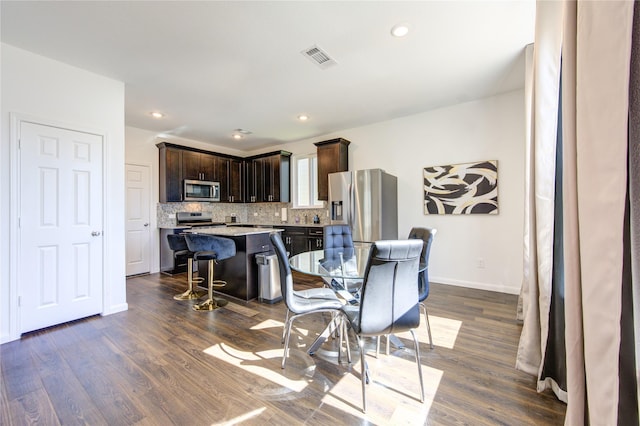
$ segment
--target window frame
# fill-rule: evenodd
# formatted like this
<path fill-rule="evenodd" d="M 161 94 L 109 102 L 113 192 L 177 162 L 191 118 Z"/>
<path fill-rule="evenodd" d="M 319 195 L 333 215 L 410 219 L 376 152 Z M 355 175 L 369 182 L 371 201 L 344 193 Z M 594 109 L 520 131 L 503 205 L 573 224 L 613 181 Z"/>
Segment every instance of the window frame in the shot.
<path fill-rule="evenodd" d="M 292 200 L 292 208 L 305 209 L 323 208 L 325 203 L 321 200 L 317 200 L 318 195 L 318 168 L 317 153 L 309 153 L 307 154 L 296 154 L 292 155 L 292 180 L 291 184 Z M 309 204 L 301 204 L 298 195 L 299 176 L 298 171 L 298 161 L 307 159 L 310 160 L 309 175 L 309 191 L 310 197 Z M 318 204 L 313 204 L 315 200 Z"/>

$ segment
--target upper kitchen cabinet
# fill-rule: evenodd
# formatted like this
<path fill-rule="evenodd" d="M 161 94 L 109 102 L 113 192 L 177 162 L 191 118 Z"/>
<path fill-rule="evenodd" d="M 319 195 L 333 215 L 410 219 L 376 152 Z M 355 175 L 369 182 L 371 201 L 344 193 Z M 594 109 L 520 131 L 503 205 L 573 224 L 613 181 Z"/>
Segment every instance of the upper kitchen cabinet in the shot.
<path fill-rule="evenodd" d="M 162 142 L 156 145 L 159 149 L 160 164 L 159 169 L 160 191 L 159 202 L 178 202 L 183 201 L 183 182 L 187 179 L 220 182 L 220 202 L 290 202 L 290 159 L 291 153 L 284 151 L 278 151 L 247 158 L 243 158 Z"/>
<path fill-rule="evenodd" d="M 159 151 L 159 202 L 178 202 L 182 201 L 182 162 L 183 150 L 181 149 L 169 146 L 165 143 L 157 144 Z"/>
<path fill-rule="evenodd" d="M 183 179 L 188 179 L 206 181 L 216 181 L 215 176 L 216 161 L 217 157 L 213 155 L 205 153 L 189 151 L 185 150 L 183 153 Z"/>
<path fill-rule="evenodd" d="M 216 163 L 216 180 L 220 182 L 221 186 L 221 202 L 235 202 L 237 203 L 244 202 L 244 160 L 237 158 L 218 157 Z"/>
<path fill-rule="evenodd" d="M 228 202 L 245 202 L 245 161 L 238 159 L 228 159 Z"/>
<path fill-rule="evenodd" d="M 248 197 L 245 201 L 254 202 L 290 202 L 290 159 L 291 153 L 284 151 L 278 151 L 248 158 L 247 163 Z"/>
<path fill-rule="evenodd" d="M 318 174 L 318 200 L 328 200 L 328 174 L 339 172 L 348 171 L 348 147 L 351 141 L 341 138 L 329 140 L 315 143 L 317 147 Z"/>

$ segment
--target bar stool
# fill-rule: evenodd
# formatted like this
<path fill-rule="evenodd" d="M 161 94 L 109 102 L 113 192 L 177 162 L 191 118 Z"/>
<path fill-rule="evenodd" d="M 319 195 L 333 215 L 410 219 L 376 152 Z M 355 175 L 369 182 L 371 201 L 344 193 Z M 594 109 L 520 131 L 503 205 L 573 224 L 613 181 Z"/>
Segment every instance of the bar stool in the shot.
<path fill-rule="evenodd" d="M 204 278 L 197 277 L 193 278 L 193 260 L 195 252 L 189 251 L 184 234 L 168 234 L 167 238 L 170 249 L 173 251 L 174 258 L 181 256 L 186 256 L 188 260 L 188 287 L 186 291 L 173 297 L 176 300 L 187 300 L 198 299 L 204 295 L 204 292 L 199 292 L 194 289 L 194 283 L 197 284 L 204 281 Z"/>
<path fill-rule="evenodd" d="M 226 285 L 226 281 L 214 279 L 214 265 L 220 261 L 227 259 L 236 255 L 236 247 L 235 243 L 232 239 L 209 235 L 189 233 L 186 236 L 186 242 L 189 250 L 195 253 L 194 258 L 195 261 L 208 260 L 208 298 L 203 302 L 192 307 L 195 311 L 210 311 L 226 305 L 228 301 L 218 298 L 213 298 L 213 287 L 222 287 Z"/>

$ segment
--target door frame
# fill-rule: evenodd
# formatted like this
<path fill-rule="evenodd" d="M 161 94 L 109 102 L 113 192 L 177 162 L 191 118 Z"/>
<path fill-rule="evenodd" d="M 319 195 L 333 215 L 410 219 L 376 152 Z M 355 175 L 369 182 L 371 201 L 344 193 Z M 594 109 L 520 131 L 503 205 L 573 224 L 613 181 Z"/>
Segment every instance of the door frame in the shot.
<path fill-rule="evenodd" d="M 147 162 L 133 161 L 125 161 L 125 174 L 128 165 L 147 167 L 149 171 L 149 199 L 149 225 L 150 229 L 149 236 L 149 257 L 150 255 L 149 264 L 149 273 L 154 273 L 154 259 L 158 257 L 154 254 L 158 252 L 157 237 L 158 232 L 157 227 L 157 209 L 155 208 L 157 201 L 153 199 L 154 189 L 154 170 L 152 164 Z M 125 186 L 126 184 L 126 178 L 125 180 Z"/>
<path fill-rule="evenodd" d="M 102 215 L 103 219 L 102 258 L 102 310 L 100 314 L 104 314 L 107 301 L 107 288 L 105 284 L 106 260 L 107 248 L 109 244 L 108 240 L 110 235 L 106 219 L 108 209 L 106 180 L 108 135 L 106 131 L 79 124 L 72 124 L 56 120 L 18 113 L 10 112 L 10 206 L 9 223 L 10 227 L 9 244 L 9 328 L 8 341 L 16 340 L 21 337 L 21 328 L 19 311 L 20 281 L 21 275 L 18 269 L 20 249 L 19 218 L 20 184 L 19 180 L 20 172 L 19 150 L 20 132 L 22 123 L 26 122 L 96 135 L 102 138 Z"/>

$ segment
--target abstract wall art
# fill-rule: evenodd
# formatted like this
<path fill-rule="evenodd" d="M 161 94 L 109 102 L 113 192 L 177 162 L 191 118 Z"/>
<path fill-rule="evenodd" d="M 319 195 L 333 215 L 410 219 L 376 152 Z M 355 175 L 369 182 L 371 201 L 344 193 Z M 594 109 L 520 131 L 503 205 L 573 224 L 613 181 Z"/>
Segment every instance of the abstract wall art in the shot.
<path fill-rule="evenodd" d="M 424 214 L 498 214 L 497 160 L 478 162 L 426 167 L 423 171 L 424 197 Z"/>

